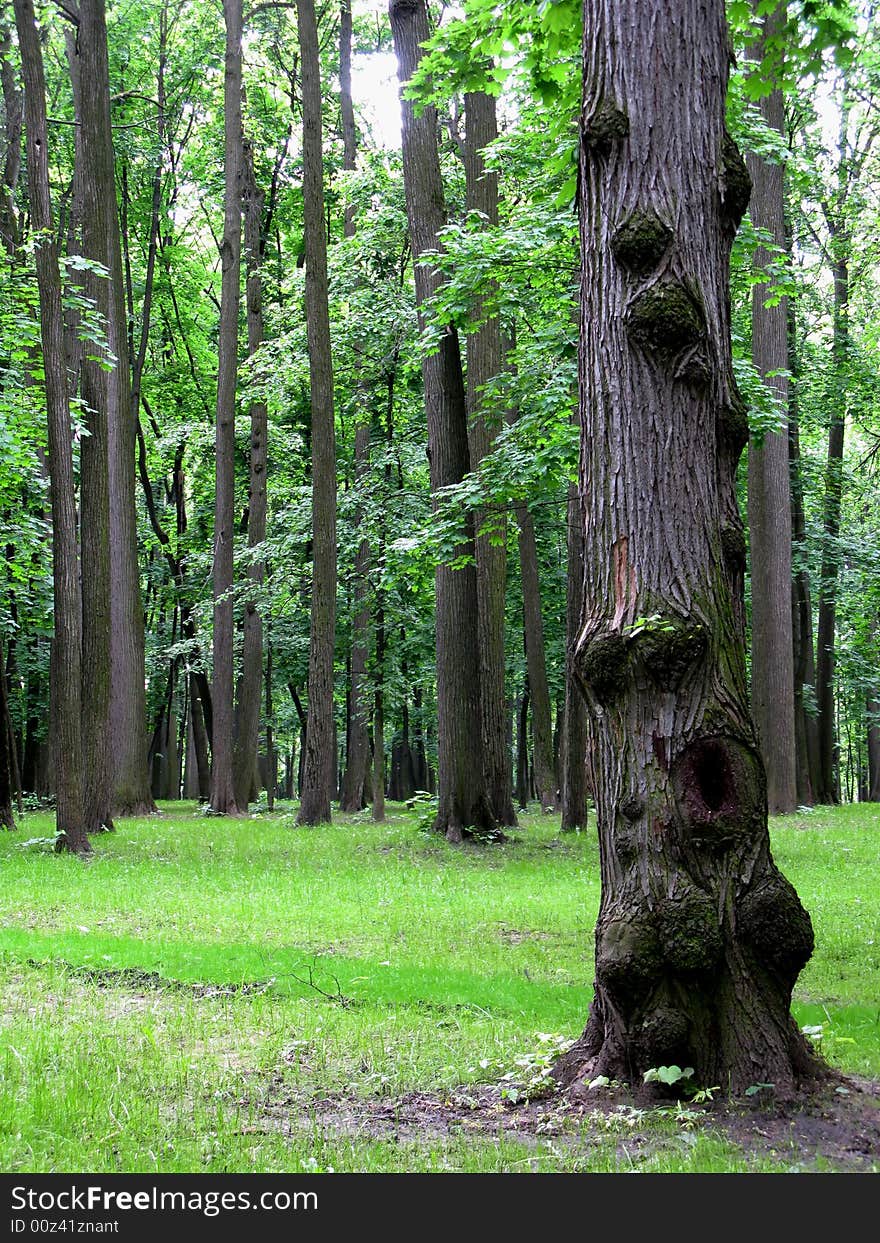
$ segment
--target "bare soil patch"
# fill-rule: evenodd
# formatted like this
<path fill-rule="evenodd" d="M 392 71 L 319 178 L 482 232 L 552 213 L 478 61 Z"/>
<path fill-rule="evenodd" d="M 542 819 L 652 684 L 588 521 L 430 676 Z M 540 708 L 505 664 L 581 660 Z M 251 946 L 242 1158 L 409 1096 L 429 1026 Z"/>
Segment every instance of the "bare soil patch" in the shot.
<path fill-rule="evenodd" d="M 388 1098 L 363 1097 L 339 1093 L 315 1094 L 291 1089 L 281 1076 L 274 1079 L 259 1106 L 259 1120 L 249 1129 L 290 1133 L 316 1125 L 330 1134 L 416 1143 L 469 1134 L 487 1139 L 502 1136 L 529 1146 L 552 1136 L 556 1145 L 583 1149 L 608 1139 L 609 1132 L 623 1135 L 629 1148 L 645 1149 L 670 1143 L 668 1135 L 659 1136 L 652 1110 L 639 1108 L 637 1099 L 625 1090 L 555 1094 L 514 1103 L 502 1097 L 500 1084 L 465 1085 L 444 1095 L 419 1092 Z M 714 1101 L 700 1106 L 684 1103 L 686 1129 L 714 1132 L 740 1147 L 747 1156 L 770 1158 L 800 1172 L 880 1172 L 880 1082 L 843 1077 L 793 1101 L 776 1104 Z"/>

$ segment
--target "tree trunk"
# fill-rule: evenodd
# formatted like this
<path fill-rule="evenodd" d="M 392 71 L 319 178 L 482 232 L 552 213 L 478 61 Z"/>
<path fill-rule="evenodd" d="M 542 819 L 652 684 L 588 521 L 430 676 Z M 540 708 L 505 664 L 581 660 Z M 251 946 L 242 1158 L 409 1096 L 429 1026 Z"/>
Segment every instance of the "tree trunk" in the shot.
<path fill-rule="evenodd" d="M 516 777 L 516 795 L 518 804 L 521 810 L 525 810 L 528 806 L 530 789 L 529 742 L 528 732 L 529 714 L 529 703 L 530 699 L 528 677 L 527 675 L 523 691 L 518 704 L 517 721 L 517 754 Z"/>
<path fill-rule="evenodd" d="M 12 808 L 13 788 L 13 750 L 14 744 L 10 728 L 5 669 L 3 655 L 2 636 L 0 636 L 0 829 L 14 830 L 16 827 Z"/>
<path fill-rule="evenodd" d="M 81 393 L 87 412 L 87 436 L 82 439 L 80 454 L 80 529 L 83 629 L 83 752 L 86 822 L 89 833 L 112 828 L 114 761 L 118 743 L 111 733 L 112 627 L 114 585 L 111 578 L 110 533 L 110 401 L 115 389 L 95 347 L 85 350 L 81 362 Z M 77 33 L 78 71 L 72 79 L 88 86 L 75 91 L 81 139 L 82 249 L 85 258 L 108 266 L 112 235 L 118 239 L 112 138 L 110 128 L 109 77 L 103 0 L 81 0 Z M 111 288 L 113 280 L 86 270 L 83 281 L 85 292 L 107 325 L 111 351 L 119 330 L 125 337 L 124 303 L 120 322 Z M 122 371 L 127 372 L 127 355 L 124 351 Z M 119 390 L 128 390 L 124 380 Z"/>
<path fill-rule="evenodd" d="M 816 682 L 810 578 L 807 561 L 805 520 L 799 434 L 798 378 L 799 374 L 794 304 L 789 300 L 787 317 L 788 367 L 793 381 L 789 388 L 789 458 L 791 489 L 792 551 L 793 558 L 792 607 L 797 796 L 799 805 L 812 806 L 815 800 L 814 792 L 820 783 L 819 764 L 818 722 L 814 711 Z"/>
<path fill-rule="evenodd" d="M 370 617 L 367 574 L 370 562 L 369 542 L 364 537 L 359 541 L 354 570 L 354 614 L 351 647 L 351 671 L 350 718 L 346 764 L 340 801 L 341 811 L 360 812 L 367 804 L 368 770 L 370 761 L 367 723 L 368 711 L 368 686 L 366 674 Z M 343 167 L 347 170 L 355 170 L 357 152 L 355 123 L 351 90 L 352 0 L 342 0 L 340 24 L 340 96 L 343 136 Z M 368 401 L 356 402 L 354 488 L 363 489 L 368 475 L 370 455 L 370 422 Z M 345 208 L 344 237 L 352 238 L 356 231 L 354 208 L 350 204 Z M 360 528 L 363 521 L 362 509 L 358 507 L 355 514 L 355 525 Z"/>
<path fill-rule="evenodd" d="M 214 610 L 212 707 L 213 711 L 211 805 L 214 814 L 239 815 L 233 780 L 233 706 L 234 688 L 233 609 L 234 455 L 240 282 L 243 145 L 241 106 L 242 71 L 241 60 L 242 30 L 242 0 L 223 0 L 226 36 L 224 100 L 225 132 L 225 194 L 224 231 L 221 249 L 222 266 L 216 419 L 215 513 L 213 587 Z"/>
<path fill-rule="evenodd" d="M 480 509 L 475 516 L 475 549 L 478 601 L 478 630 L 482 735 L 487 791 L 497 822 L 514 827 L 517 823 L 512 797 L 511 761 L 506 739 L 505 658 L 506 520 L 503 510 L 493 514 Z M 498 318 L 491 317 L 467 337 L 467 399 L 470 466 L 473 471 L 492 449 L 500 421 L 497 412 L 485 409 L 484 386 L 502 370 L 502 341 Z M 490 228 L 498 225 L 498 197 L 497 174 L 486 169 L 482 152 L 497 136 L 495 98 L 479 91 L 465 94 L 465 132 L 464 155 L 467 211 L 479 212 Z M 479 534 L 488 519 L 492 521 L 494 540 L 488 533 Z M 474 308 L 475 318 L 481 314 L 481 306 Z"/>
<path fill-rule="evenodd" d="M 385 639 L 384 610 L 380 600 L 376 610 L 376 671 L 373 716 L 373 789 L 372 820 L 377 823 L 383 822 L 385 818 L 385 752 L 384 729 L 384 671 Z"/>
<path fill-rule="evenodd" d="M 263 676 L 263 623 L 255 597 L 251 595 L 245 602 L 242 654 L 242 670 L 239 685 L 237 728 L 233 758 L 233 773 L 236 806 L 246 810 L 256 775 Z M 256 352 L 263 340 L 261 266 L 263 253 L 262 236 L 262 216 L 264 196 L 257 185 L 251 145 L 246 143 L 242 156 L 244 179 L 246 282 L 246 313 L 249 357 Z M 259 547 L 266 539 L 267 503 L 266 479 L 268 423 L 266 402 L 256 401 L 250 405 L 250 451 L 248 513 L 248 548 L 252 550 Z M 263 584 L 266 565 L 261 555 L 248 564 L 248 578 L 252 593 L 257 593 Z"/>
<path fill-rule="evenodd" d="M 313 0 L 296 0 L 302 73 L 303 127 L 303 189 L 306 278 L 306 310 L 311 393 L 312 507 L 313 566 L 308 685 L 309 723 L 299 824 L 320 824 L 331 820 L 331 790 L 336 784 L 333 695 L 336 577 L 336 457 L 332 367 L 328 296 L 327 249 L 324 212 L 321 85 L 317 25 Z"/>
<path fill-rule="evenodd" d="M 748 510 L 751 580 L 751 704 L 767 778 L 769 814 L 786 814 L 797 808 L 793 654 L 791 601 L 792 579 L 791 517 L 788 433 L 786 428 L 750 442 L 748 465 Z M 783 298 L 773 305 L 765 305 L 767 286 L 758 283 L 752 290 L 752 352 L 754 364 L 783 412 L 788 408 L 787 298 Z M 769 233 L 776 246 L 785 248 L 783 165 L 752 154 L 747 162 L 753 185 L 750 210 L 753 226 Z M 783 98 L 780 87 L 758 101 L 764 123 L 782 136 L 784 129 Z M 763 20 L 763 37 L 754 46 L 753 56 L 760 60 L 768 42 L 778 40 L 785 23 L 787 5 L 783 3 Z M 759 270 L 770 258 L 767 250 L 759 248 L 754 259 Z"/>
<path fill-rule="evenodd" d="M 693 1068 L 693 1081 L 738 1095 L 757 1082 L 771 1082 L 782 1098 L 817 1066 L 789 1011 L 792 987 L 813 949 L 812 925 L 793 888 L 772 863 L 767 828 L 766 782 L 747 701 L 744 644 L 735 606 L 744 545 L 741 526 L 732 528 L 736 463 L 747 439 L 746 417 L 732 373 L 728 285 L 730 248 L 750 192 L 746 168 L 724 126 L 728 49 L 723 0 L 657 0 L 648 22 L 640 0 L 586 0 L 584 8 L 584 84 L 579 185 L 582 268 L 580 322 L 581 504 L 585 522 L 585 594 L 575 660 L 594 748 L 602 891 L 597 929 L 595 992 L 586 1030 L 558 1069 L 563 1080 L 602 1074 L 640 1085 L 645 1071 L 665 1064 Z"/>
<path fill-rule="evenodd" d="M 82 770 L 82 632 L 71 428 L 65 362 L 60 274 L 50 194 L 45 86 L 41 49 L 32 0 L 15 0 L 14 9 L 24 78 L 29 203 L 33 230 L 43 238 L 35 253 L 40 307 L 41 335 L 48 421 L 48 456 L 51 485 L 54 632 L 50 673 L 53 765 L 56 799 L 56 825 L 59 848 L 87 855 L 91 850 L 86 832 Z"/>
<path fill-rule="evenodd" d="M 438 774 L 439 808 L 435 828 L 456 843 L 472 828 L 493 829 L 495 824 L 484 772 L 481 723 L 477 585 L 474 565 L 473 517 L 468 515 L 463 543 L 455 550 L 454 559 L 466 558 L 462 569 L 444 563 L 436 568 L 436 665 L 438 720 Z M 404 182 L 420 329 L 424 330 L 428 303 L 442 282 L 441 272 L 418 262 L 425 251 L 439 248 L 439 233 L 445 223 L 444 198 L 436 135 L 436 109 L 427 105 L 417 114 L 413 102 L 402 97 L 402 147 Z M 463 479 L 470 469 L 466 404 L 457 333 L 450 325 L 441 335 L 435 351 L 422 356 L 432 494 Z M 401 88 L 407 83 L 421 59 L 421 47 L 429 33 L 425 0 L 391 0 L 389 10 Z"/>
<path fill-rule="evenodd" d="M 867 735 L 867 801 L 874 802 L 880 802 L 880 695 L 875 687 L 867 695 L 866 710 L 868 722 Z"/>
<path fill-rule="evenodd" d="M 553 811 L 557 803 L 557 784 L 553 753 L 553 740 L 551 716 L 551 704 L 547 679 L 544 636 L 534 522 L 526 503 L 517 503 L 516 508 L 519 531 L 518 537 L 522 584 L 524 637 L 531 702 L 535 785 L 537 797 L 545 814 Z"/>
<path fill-rule="evenodd" d="M 839 750 L 835 725 L 835 646 L 837 585 L 840 559 L 838 541 L 840 531 L 843 459 L 847 396 L 849 274 L 845 229 L 841 228 L 831 242 L 838 251 L 833 267 L 834 302 L 833 317 L 833 390 L 829 396 L 831 410 L 826 469 L 823 532 L 824 536 L 819 588 L 816 667 L 816 689 L 818 712 L 819 781 L 815 794 L 817 803 L 830 804 L 840 802 Z"/>
<path fill-rule="evenodd" d="M 100 132 L 95 135 L 102 156 L 95 172 L 101 175 L 97 186 L 107 210 L 107 233 L 104 258 L 108 271 L 107 291 L 109 298 L 108 337 L 116 366 L 106 375 L 107 391 L 110 539 L 110 623 L 111 629 L 110 728 L 113 741 L 112 789 L 111 805 L 115 814 L 129 816 L 146 815 L 157 811 L 150 793 L 147 760 L 144 620 L 138 557 L 135 463 L 137 408 L 131 385 L 128 327 L 119 223 L 116 210 L 115 159 L 110 116 L 108 55 L 104 0 L 81 6 L 80 45 L 85 43 L 87 9 L 94 8 L 95 71 L 101 78 L 91 78 L 91 68 L 84 62 L 82 66 L 91 92 L 101 95 Z M 149 277 L 144 302 L 144 333 L 148 331 L 151 281 Z"/>
<path fill-rule="evenodd" d="M 578 830 L 586 827 L 588 818 L 587 751 L 587 724 L 586 707 L 575 677 L 574 653 L 583 600 L 584 560 L 584 529 L 576 484 L 570 484 L 567 511 L 567 550 L 568 554 L 566 618 L 566 671 L 565 698 L 561 744 L 562 778 L 561 801 L 562 805 L 561 830 Z"/>

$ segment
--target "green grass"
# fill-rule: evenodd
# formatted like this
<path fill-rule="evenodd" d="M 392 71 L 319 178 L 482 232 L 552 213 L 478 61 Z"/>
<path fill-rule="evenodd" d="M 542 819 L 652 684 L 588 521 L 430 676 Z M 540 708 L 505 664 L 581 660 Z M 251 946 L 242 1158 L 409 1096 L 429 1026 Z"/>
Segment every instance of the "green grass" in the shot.
<path fill-rule="evenodd" d="M 338 815 L 332 827 L 296 829 L 291 815 L 230 821 L 194 815 L 192 805 L 166 805 L 164 817 L 123 823 L 119 833 L 94 840 L 95 856 L 87 865 L 29 840 L 52 834 L 51 818 L 29 815 L 17 834 L 0 834 L 0 1165 L 10 1171 L 588 1170 L 737 1170 L 787 1167 L 754 1161 L 727 1141 L 659 1114 L 638 1121 L 639 1143 L 632 1142 L 633 1119 L 622 1114 L 579 1135 L 574 1122 L 563 1133 L 524 1137 L 489 1128 L 378 1125 L 390 1105 L 424 1093 L 440 1103 L 517 1071 L 517 1061 L 580 1033 L 589 1001 L 599 881 L 595 834 L 559 835 L 556 820 L 531 814 L 507 845 L 456 847 L 418 832 L 412 815 L 392 804 L 387 825 Z M 799 1022 L 822 1027 L 822 1050 L 847 1072 L 880 1076 L 880 899 L 874 879 L 880 808 L 864 806 L 787 817 L 772 824 L 773 853 L 814 917 L 818 951 L 798 982 L 794 1011 Z"/>

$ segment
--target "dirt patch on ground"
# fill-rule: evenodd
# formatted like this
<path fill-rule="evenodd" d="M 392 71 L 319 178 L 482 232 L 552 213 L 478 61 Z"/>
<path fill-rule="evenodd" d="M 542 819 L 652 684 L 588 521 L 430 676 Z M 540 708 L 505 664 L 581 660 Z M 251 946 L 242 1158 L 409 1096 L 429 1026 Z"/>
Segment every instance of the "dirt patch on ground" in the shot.
<path fill-rule="evenodd" d="M 670 1143 L 669 1134 L 658 1135 L 657 1119 L 673 1117 L 681 1123 L 683 1132 L 703 1131 L 718 1134 L 740 1147 L 748 1157 L 777 1159 L 783 1167 L 799 1171 L 876 1172 L 880 1169 L 880 1083 L 850 1078 L 839 1080 L 787 1104 L 713 1102 L 699 1106 L 683 1102 L 677 1116 L 670 1104 L 663 1113 L 637 1107 L 634 1098 L 623 1091 L 591 1093 L 588 1100 L 557 1094 L 515 1103 L 503 1098 L 500 1084 L 462 1086 L 444 1095 L 418 1092 L 391 1098 L 356 1097 L 339 1093 L 311 1094 L 294 1090 L 279 1075 L 260 1103 L 259 1118 L 247 1129 L 291 1134 L 316 1126 L 333 1135 L 416 1143 L 467 1135 L 489 1139 L 501 1136 L 531 1146 L 552 1137 L 556 1145 L 584 1150 L 618 1132 L 630 1148 L 643 1150 Z"/>

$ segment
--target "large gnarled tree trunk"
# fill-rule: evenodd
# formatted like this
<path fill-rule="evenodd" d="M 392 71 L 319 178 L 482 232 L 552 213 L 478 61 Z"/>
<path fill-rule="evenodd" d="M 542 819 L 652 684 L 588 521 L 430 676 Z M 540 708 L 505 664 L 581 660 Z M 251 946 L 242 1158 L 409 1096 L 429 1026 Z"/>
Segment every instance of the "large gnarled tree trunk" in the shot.
<path fill-rule="evenodd" d="M 771 1082 L 783 1096 L 815 1065 L 789 1010 L 792 986 L 814 948 L 811 923 L 793 888 L 773 864 L 769 846 L 765 775 L 747 702 L 740 602 L 743 536 L 734 501 L 734 471 L 747 437 L 746 415 L 732 376 L 728 295 L 729 253 L 749 192 L 749 175 L 724 126 L 727 47 L 723 0 L 657 0 L 648 19 L 640 0 L 585 0 L 580 193 L 582 264 L 580 395 L 583 427 L 580 482 L 585 520 L 585 598 L 575 663 L 586 699 L 595 765 L 602 894 L 596 937 L 595 993 L 585 1033 L 564 1060 L 560 1075 L 603 1074 L 638 1084 L 647 1069 L 672 1064 L 694 1068 L 694 1082 L 740 1093 L 756 1082 Z"/>

